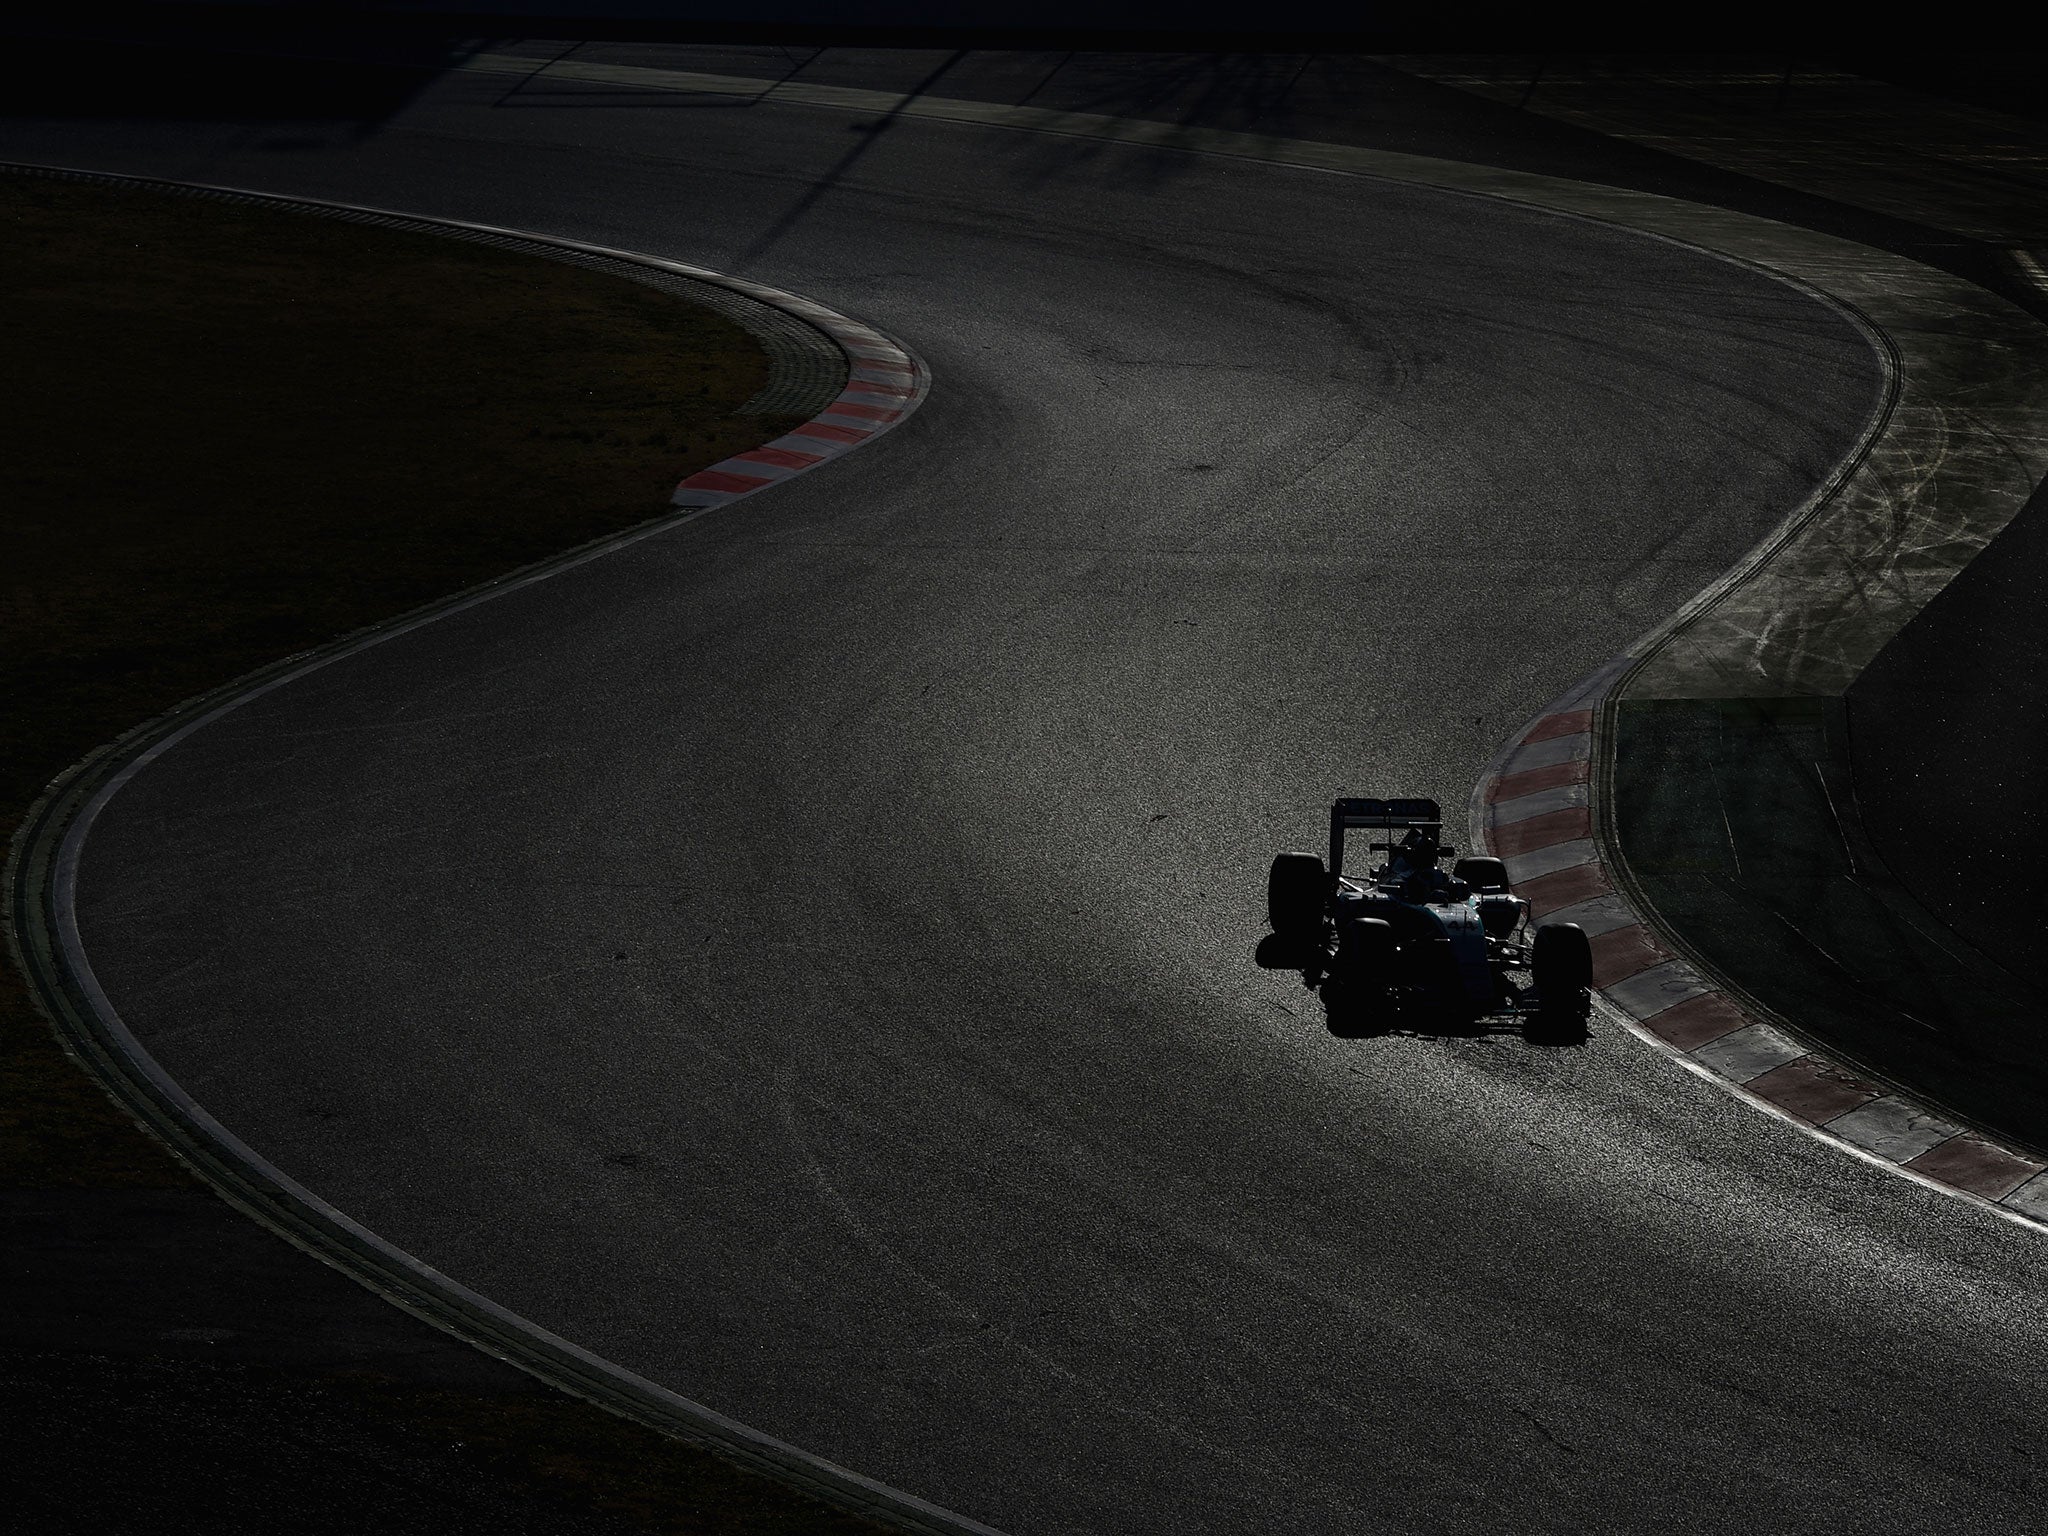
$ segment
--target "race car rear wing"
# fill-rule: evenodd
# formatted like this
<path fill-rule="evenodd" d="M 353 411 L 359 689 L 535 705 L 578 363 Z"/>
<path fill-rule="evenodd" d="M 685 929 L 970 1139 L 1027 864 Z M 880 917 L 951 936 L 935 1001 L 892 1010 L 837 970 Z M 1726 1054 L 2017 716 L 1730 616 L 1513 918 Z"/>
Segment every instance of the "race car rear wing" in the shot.
<path fill-rule="evenodd" d="M 1381 799 L 1336 799 L 1331 808 L 1331 819 L 1329 872 L 1333 876 L 1341 873 L 1345 833 L 1350 828 L 1425 828 L 1440 832 L 1442 820 L 1440 808 L 1433 800 L 1418 798 Z"/>

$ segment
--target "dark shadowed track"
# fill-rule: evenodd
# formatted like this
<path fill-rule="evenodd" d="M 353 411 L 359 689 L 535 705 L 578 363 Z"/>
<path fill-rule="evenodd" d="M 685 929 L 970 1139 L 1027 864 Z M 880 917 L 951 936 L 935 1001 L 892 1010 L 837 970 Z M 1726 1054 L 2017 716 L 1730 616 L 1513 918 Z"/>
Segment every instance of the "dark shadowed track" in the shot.
<path fill-rule="evenodd" d="M 86 946 L 121 1013 L 202 1103 L 281 1167 L 387 1238 L 558 1332 L 777 1436 L 1014 1532 L 1725 1530 L 1889 1525 L 2008 1531 L 2032 1520 L 2047 1341 L 2036 1237 L 1845 1160 L 1732 1103 L 1617 1033 L 1549 1053 L 1508 1038 L 1335 1040 L 1298 981 L 1253 965 L 1267 856 L 1314 840 L 1319 808 L 1337 790 L 1462 795 L 1519 721 L 1726 566 L 1849 449 L 1878 384 L 1865 342 L 1834 314 L 1763 278 L 1675 247 L 1488 202 L 1200 157 L 833 113 L 449 78 L 372 134 L 284 152 L 241 129 L 15 125 L 8 155 L 325 196 L 531 228 L 679 257 L 801 291 L 888 328 L 930 361 L 935 391 L 908 425 L 829 470 L 330 667 L 197 733 L 119 795 L 85 849 Z"/>

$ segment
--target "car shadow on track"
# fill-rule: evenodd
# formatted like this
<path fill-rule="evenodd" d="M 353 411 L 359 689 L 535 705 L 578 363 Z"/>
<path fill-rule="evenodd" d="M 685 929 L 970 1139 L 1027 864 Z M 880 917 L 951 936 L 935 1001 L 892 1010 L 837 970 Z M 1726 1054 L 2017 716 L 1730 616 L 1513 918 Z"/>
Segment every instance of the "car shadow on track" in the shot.
<path fill-rule="evenodd" d="M 1498 1011 L 1477 1016 L 1416 1001 L 1385 1003 L 1366 1011 L 1329 987 L 1328 955 L 1320 945 L 1298 943 L 1273 933 L 1261 939 L 1253 957 L 1261 969 L 1296 971 L 1306 989 L 1316 994 L 1324 1009 L 1326 1026 L 1332 1035 L 1346 1040 L 1388 1037 L 1473 1039 L 1514 1036 L 1537 1048 L 1579 1047 L 1590 1040 L 1590 1008 L 1585 1006 L 1563 1011 L 1538 1012 L 1533 988 L 1505 980 L 1506 994 Z"/>

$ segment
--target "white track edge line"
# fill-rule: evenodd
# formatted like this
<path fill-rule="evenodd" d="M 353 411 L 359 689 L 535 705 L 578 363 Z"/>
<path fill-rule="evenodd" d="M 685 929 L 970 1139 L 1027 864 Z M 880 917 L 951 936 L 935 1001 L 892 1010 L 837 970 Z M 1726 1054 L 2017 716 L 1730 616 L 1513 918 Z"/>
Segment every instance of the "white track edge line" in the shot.
<path fill-rule="evenodd" d="M 129 760 L 73 817 L 59 842 L 52 893 L 61 952 L 106 1037 L 202 1137 L 313 1215 L 423 1285 L 608 1378 L 630 1393 L 714 1428 L 735 1441 L 807 1467 L 971 1536 L 1004 1536 L 991 1527 L 846 1468 L 731 1418 L 578 1346 L 443 1274 L 357 1222 L 289 1176 L 222 1125 L 192 1098 L 134 1035 L 107 996 L 85 954 L 74 899 L 84 842 L 100 812 L 137 773 L 194 732 L 275 689 L 427 625 L 724 509 L 722 504 L 665 517 L 548 565 L 455 599 L 406 621 L 353 637 L 203 711 Z M 650 266 L 731 289 L 789 312 L 815 326 L 828 315 L 871 347 L 883 334 L 807 300 L 761 285 L 670 260 L 565 238 L 330 200 L 284 196 L 246 188 L 18 162 L 31 168 L 101 179 L 218 192 L 278 204 L 343 210 L 502 235 Z M 928 391 L 928 372 L 911 351 L 890 339 L 916 370 L 919 392 L 892 422 L 876 424 L 876 436 L 909 416 Z M 571 1390 L 528 1361 L 513 1362 L 559 1389 Z M 266 1220 L 265 1225 L 333 1267 L 332 1261 Z M 850 357 L 854 356 L 843 337 L 827 331 Z M 443 1319 L 428 1319 L 461 1338 Z"/>
<path fill-rule="evenodd" d="M 1606 997 L 1604 988 L 1591 989 L 1591 1002 L 1604 1018 L 1621 1026 L 1670 1061 L 1748 1107 L 1772 1117 L 1809 1138 L 1867 1164 L 1946 1196 L 1979 1206 L 2004 1219 L 2038 1233 L 2048 1233 L 2048 1221 L 1971 1191 L 1957 1187 L 1855 1144 L 1793 1114 L 1655 1034 L 1644 1021 Z M 1545 708 L 1532 716 L 1479 776 L 1468 805 L 1468 838 L 1473 847 L 1488 847 L 1485 793 L 1527 733 L 1551 715 L 1600 705 L 1632 665 L 1649 637 L 1587 674 Z M 1787 1030 L 1792 1039 L 1820 1059 L 1851 1073 L 1859 1070 L 1812 1046 L 1797 1030 Z M 1661 931 L 1641 915 L 1617 886 L 1611 894 L 1653 937 Z M 1740 1009 L 1741 1003 L 1703 974 L 1710 991 L 1696 995 L 1721 997 Z M 1933 1107 L 1901 1089 L 1887 1095 L 1933 1112 Z M 1595 822 L 1595 863 L 1606 873 Z M 1964 1125 L 1963 1132 L 2000 1147 L 1999 1142 Z M 2023 1179 L 2013 1193 L 2030 1182 Z"/>

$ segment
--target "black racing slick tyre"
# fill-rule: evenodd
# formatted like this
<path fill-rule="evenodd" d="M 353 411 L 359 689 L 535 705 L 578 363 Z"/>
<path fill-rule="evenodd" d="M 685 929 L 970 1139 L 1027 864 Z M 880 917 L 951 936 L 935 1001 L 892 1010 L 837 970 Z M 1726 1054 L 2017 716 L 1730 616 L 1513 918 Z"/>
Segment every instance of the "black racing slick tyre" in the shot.
<path fill-rule="evenodd" d="M 1333 1033 L 1350 1037 L 1373 1035 L 1384 1029 L 1393 997 L 1392 983 L 1398 958 L 1397 943 L 1392 928 L 1384 919 L 1358 918 L 1345 923 L 1338 937 L 1337 955 L 1322 992 Z"/>
<path fill-rule="evenodd" d="M 1289 852 L 1275 856 L 1268 875 L 1268 918 L 1272 931 L 1288 938 L 1312 938 L 1321 931 L 1330 883 L 1321 858 L 1311 853 Z"/>
<path fill-rule="evenodd" d="M 1535 934 L 1531 957 L 1532 980 L 1542 1006 L 1547 1010 L 1578 1006 L 1591 983 L 1592 967 L 1590 945 L 1586 935 L 1576 923 L 1542 924 Z"/>

